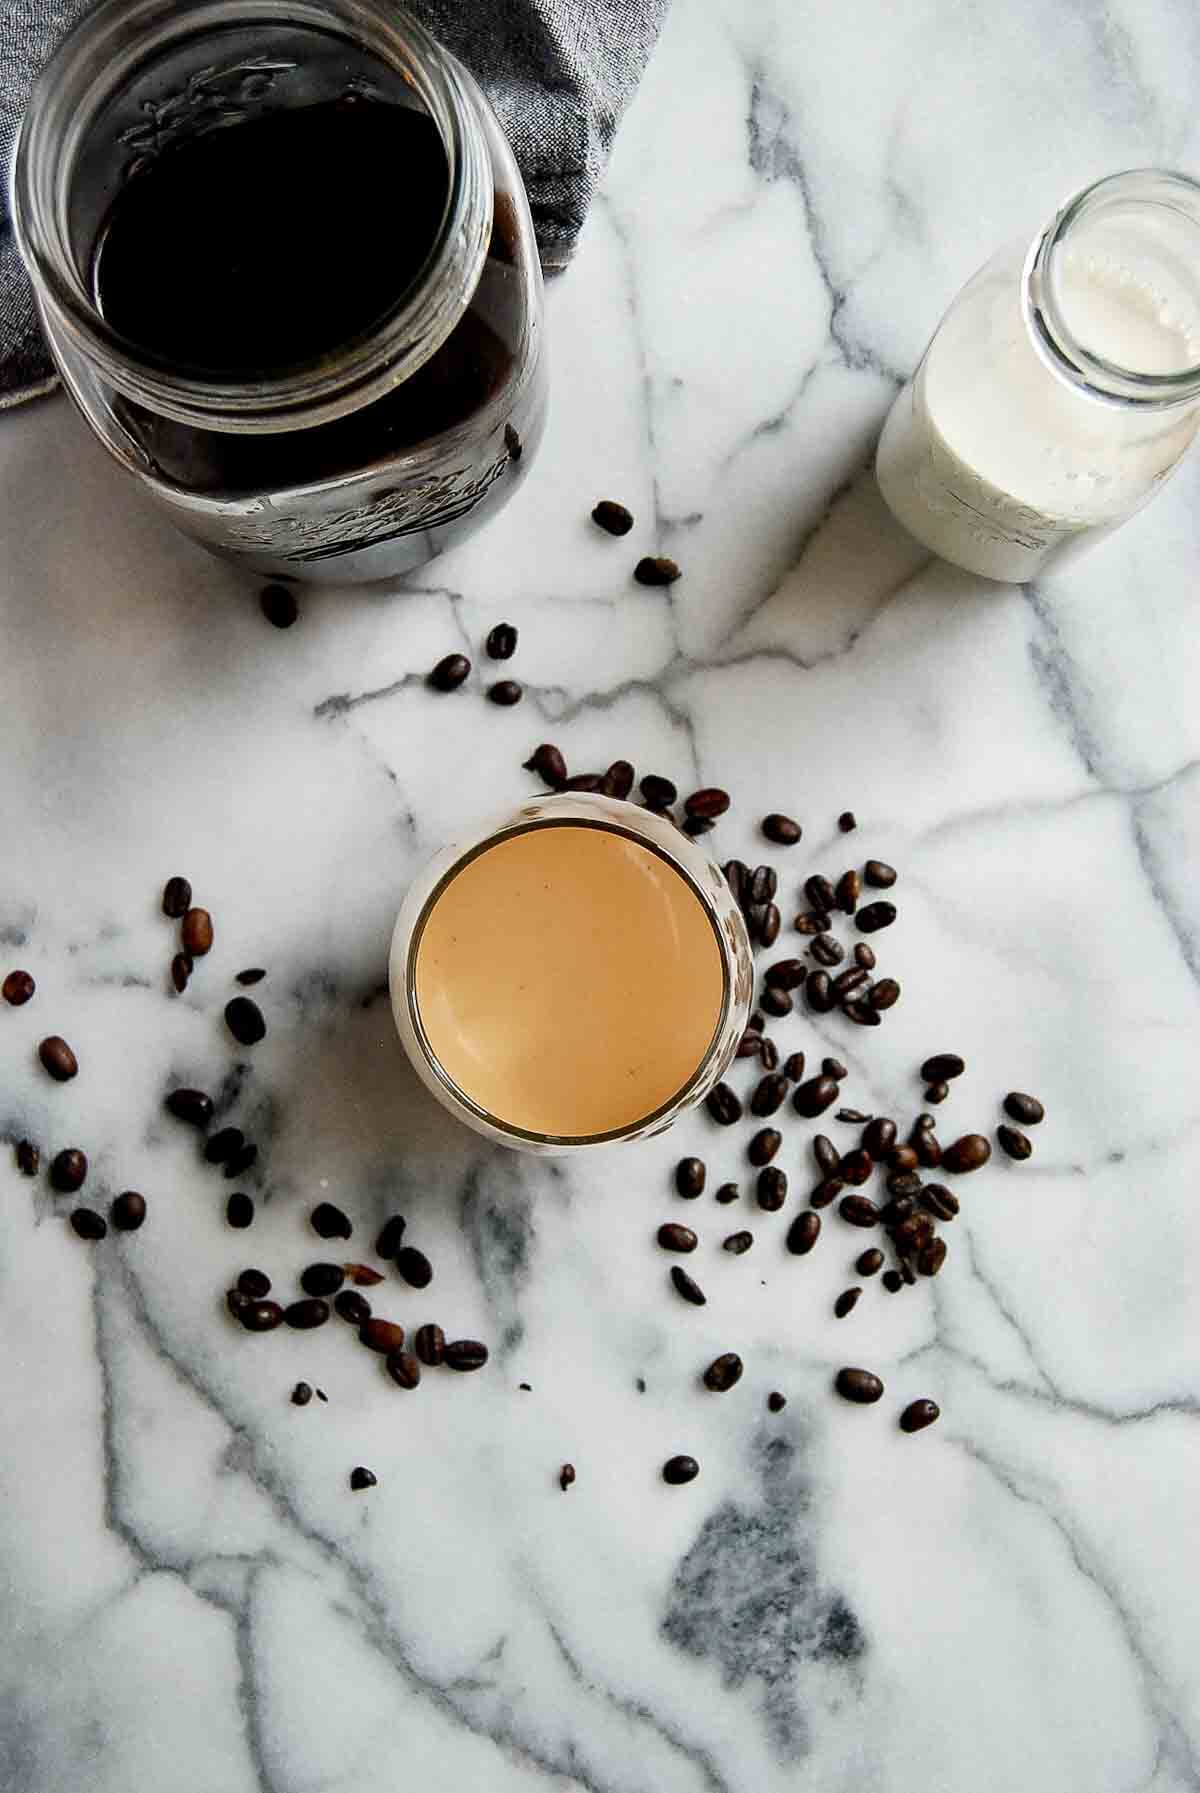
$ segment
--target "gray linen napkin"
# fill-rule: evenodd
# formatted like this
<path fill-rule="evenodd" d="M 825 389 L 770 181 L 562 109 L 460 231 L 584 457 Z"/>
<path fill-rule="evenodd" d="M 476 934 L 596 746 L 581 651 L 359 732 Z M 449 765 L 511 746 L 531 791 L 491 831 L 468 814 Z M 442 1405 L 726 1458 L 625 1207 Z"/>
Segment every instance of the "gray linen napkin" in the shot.
<path fill-rule="evenodd" d="M 488 95 L 511 142 L 529 194 L 543 266 L 549 271 L 563 267 L 572 253 L 624 107 L 633 94 L 654 45 L 669 0 L 408 0 L 407 9 L 471 69 Z M 65 30 L 87 10 L 89 0 L 0 0 L 0 168 L 7 171 L 15 130 L 36 74 Z M 55 376 L 39 330 L 29 287 L 14 245 L 5 196 L 0 192 L 0 410 L 51 390 Z"/>

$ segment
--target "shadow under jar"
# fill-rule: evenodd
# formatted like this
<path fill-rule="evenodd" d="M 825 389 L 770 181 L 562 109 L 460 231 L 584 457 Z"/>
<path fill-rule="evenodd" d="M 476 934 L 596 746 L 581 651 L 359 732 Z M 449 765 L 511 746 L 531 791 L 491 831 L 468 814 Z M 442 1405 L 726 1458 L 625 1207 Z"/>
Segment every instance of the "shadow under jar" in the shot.
<path fill-rule="evenodd" d="M 106 0 L 67 36 L 37 83 L 15 148 L 13 220 L 48 340 L 65 386 L 102 442 L 189 536 L 264 575 L 364 582 L 402 574 L 456 543 L 507 502 L 539 443 L 545 406 L 540 265 L 522 179 L 492 110 L 468 72 L 400 9 L 375 0 Z"/>
<path fill-rule="evenodd" d="M 663 818 L 616 799 L 573 793 L 536 799 L 465 845 L 450 847 L 415 881 L 400 911 L 392 942 L 390 980 L 394 1013 L 403 1044 L 421 1080 L 450 1111 L 491 1140 L 520 1149 L 555 1154 L 654 1135 L 706 1095 L 727 1068 L 748 1019 L 754 977 L 745 926 L 724 877 L 706 854 Z"/>

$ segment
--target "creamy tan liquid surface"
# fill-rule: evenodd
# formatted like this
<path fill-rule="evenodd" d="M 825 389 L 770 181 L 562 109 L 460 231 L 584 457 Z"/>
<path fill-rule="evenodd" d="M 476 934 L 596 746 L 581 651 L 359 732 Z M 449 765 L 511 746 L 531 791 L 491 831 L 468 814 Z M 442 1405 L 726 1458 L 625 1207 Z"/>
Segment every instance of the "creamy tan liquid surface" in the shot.
<path fill-rule="evenodd" d="M 607 829 L 567 825 L 534 827 L 482 852 L 450 881 L 430 913 L 418 947 L 415 978 L 418 1009 L 432 1051 L 454 1083 L 492 1116 L 528 1131 L 558 1136 L 588 1136 L 626 1127 L 653 1113 L 684 1085 L 702 1062 L 719 1024 L 723 993 L 722 957 L 709 917 L 683 878 L 647 848 Z"/>

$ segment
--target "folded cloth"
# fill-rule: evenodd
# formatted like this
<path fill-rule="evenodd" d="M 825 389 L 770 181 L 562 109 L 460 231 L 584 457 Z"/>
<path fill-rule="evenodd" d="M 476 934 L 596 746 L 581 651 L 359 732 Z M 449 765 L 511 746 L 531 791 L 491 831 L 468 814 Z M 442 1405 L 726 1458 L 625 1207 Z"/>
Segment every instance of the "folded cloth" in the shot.
<path fill-rule="evenodd" d="M 669 0 L 409 0 L 407 9 L 471 70 L 487 94 L 512 145 L 528 191 L 544 269 L 561 269 L 571 256 L 623 110 L 633 94 L 655 42 Z M 6 21 L 0 35 L 0 166 L 8 168 L 16 127 L 37 73 L 66 29 L 87 10 L 90 0 L 5 0 Z M 39 329 L 30 289 L 14 244 L 5 198 L 0 194 L 0 410 L 52 389 L 54 371 Z"/>

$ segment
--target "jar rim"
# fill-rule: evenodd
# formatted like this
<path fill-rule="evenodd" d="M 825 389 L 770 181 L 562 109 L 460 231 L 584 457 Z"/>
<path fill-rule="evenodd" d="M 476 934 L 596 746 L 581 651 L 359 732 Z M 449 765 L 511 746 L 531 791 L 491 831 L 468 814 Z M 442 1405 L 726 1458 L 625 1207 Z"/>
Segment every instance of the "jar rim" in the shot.
<path fill-rule="evenodd" d="M 274 432 L 303 428 L 339 417 L 401 384 L 436 351 L 461 317 L 479 280 L 492 228 L 493 195 L 488 152 L 473 97 L 472 78 L 409 13 L 379 0 L 139 0 L 103 0 L 65 35 L 37 81 L 17 133 L 11 165 L 10 208 L 17 244 L 34 283 L 35 294 L 67 339 L 125 395 L 176 421 L 216 430 Z M 69 247 L 65 216 L 71 157 L 87 129 L 74 115 L 66 132 L 56 133 L 68 95 L 76 112 L 81 86 L 93 116 L 149 57 L 207 31 L 279 21 L 357 39 L 415 90 L 439 131 L 447 161 L 448 193 L 438 230 L 423 266 L 381 319 L 339 349 L 254 381 L 179 371 L 111 328 L 86 288 Z"/>
<path fill-rule="evenodd" d="M 1124 202 L 1138 202 L 1183 219 L 1196 233 L 1197 292 L 1200 296 L 1200 181 L 1180 171 L 1154 168 L 1134 168 L 1107 175 L 1085 186 L 1066 199 L 1029 249 L 1022 275 L 1022 312 L 1035 349 L 1058 377 L 1092 397 L 1111 404 L 1158 410 L 1184 404 L 1200 396 L 1200 361 L 1162 374 L 1126 367 L 1089 349 L 1071 328 L 1061 297 L 1061 265 L 1073 232 L 1087 219 Z"/>

